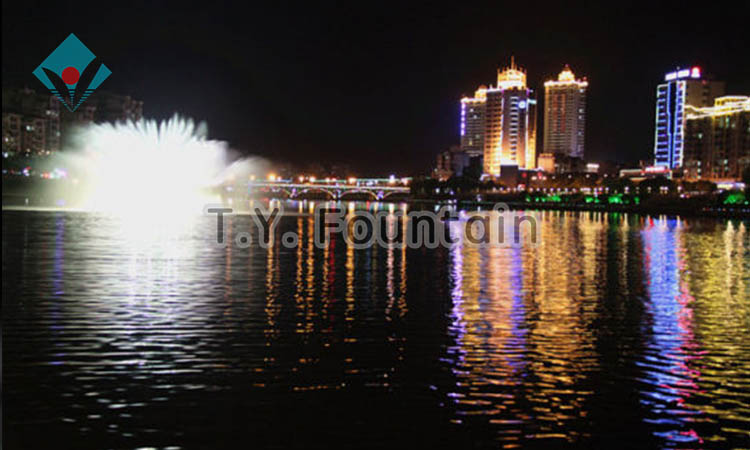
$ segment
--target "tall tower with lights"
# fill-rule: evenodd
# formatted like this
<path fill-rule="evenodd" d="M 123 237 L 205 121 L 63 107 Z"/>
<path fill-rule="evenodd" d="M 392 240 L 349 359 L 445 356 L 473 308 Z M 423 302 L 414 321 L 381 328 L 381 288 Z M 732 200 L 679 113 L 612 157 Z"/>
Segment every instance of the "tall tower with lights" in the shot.
<path fill-rule="evenodd" d="M 498 71 L 497 85 L 486 89 L 484 150 L 484 173 L 494 176 L 500 176 L 502 166 L 513 166 L 523 169 L 531 169 L 536 167 L 536 101 L 531 90 L 526 87 L 526 72 L 517 66 L 512 57 L 510 66 Z"/>
<path fill-rule="evenodd" d="M 473 97 L 465 97 L 461 99 L 461 115 L 460 119 L 461 141 L 461 149 L 471 156 L 483 155 L 484 173 L 493 176 L 500 176 L 501 166 L 511 166 L 515 169 L 536 169 L 536 101 L 533 91 L 527 88 L 525 71 L 517 66 L 512 57 L 510 66 L 498 71 L 497 84 L 489 87 L 481 86 L 477 89 Z"/>
<path fill-rule="evenodd" d="M 654 148 L 654 165 L 674 169 L 683 166 L 686 116 L 685 107 L 690 106 L 698 108 L 712 106 L 715 98 L 722 96 L 726 85 L 722 82 L 704 80 L 700 67 L 693 67 L 689 69 L 679 69 L 666 75 L 663 83 L 658 85 L 656 95 L 655 143 Z"/>
<path fill-rule="evenodd" d="M 561 154 L 571 157 L 584 158 L 585 123 L 586 113 L 586 94 L 588 83 L 585 79 L 577 79 L 567 64 L 556 80 L 545 81 L 544 134 L 544 153 L 552 153 Z"/>

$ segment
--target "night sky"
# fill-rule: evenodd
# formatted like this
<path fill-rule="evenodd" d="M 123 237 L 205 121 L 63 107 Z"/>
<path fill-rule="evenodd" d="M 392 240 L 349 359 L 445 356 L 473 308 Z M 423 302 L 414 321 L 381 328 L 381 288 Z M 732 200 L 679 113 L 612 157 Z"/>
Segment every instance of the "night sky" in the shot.
<path fill-rule="evenodd" d="M 706 73 L 727 82 L 729 94 L 750 94 L 750 42 L 747 28 L 748 2 L 719 2 L 628 5 L 618 2 L 592 2 L 588 7 L 572 8 L 560 1 L 549 6 L 536 2 L 495 2 L 489 7 L 454 2 L 449 6 L 370 2 L 284 4 L 269 2 L 232 7 L 213 2 L 133 5 L 104 2 L 86 6 L 83 2 L 56 2 L 50 5 L 3 0 L 2 85 L 44 88 L 30 73 L 72 31 L 114 72 L 99 89 L 131 95 L 144 101 L 145 117 L 162 119 L 176 112 L 208 122 L 211 137 L 228 141 L 238 151 L 302 165 L 312 162 L 349 164 L 361 175 L 416 173 L 433 165 L 436 153 L 458 142 L 458 102 L 462 94 L 472 94 L 477 85 L 493 83 L 497 67 L 506 65 L 512 53 L 528 73 L 529 85 L 543 98 L 542 82 L 556 75 L 565 63 L 589 81 L 586 158 L 631 161 L 652 157 L 655 86 L 676 66 L 700 65 Z M 540 108 L 538 125 L 541 138 L 542 116 Z"/>

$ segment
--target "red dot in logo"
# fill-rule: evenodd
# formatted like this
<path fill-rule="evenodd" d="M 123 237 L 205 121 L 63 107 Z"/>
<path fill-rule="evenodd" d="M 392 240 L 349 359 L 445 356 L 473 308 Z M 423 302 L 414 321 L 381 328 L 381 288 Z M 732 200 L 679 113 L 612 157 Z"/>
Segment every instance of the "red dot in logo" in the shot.
<path fill-rule="evenodd" d="M 74 67 L 71 66 L 64 69 L 62 73 L 62 79 L 66 85 L 72 85 L 78 82 L 80 76 L 78 70 Z"/>

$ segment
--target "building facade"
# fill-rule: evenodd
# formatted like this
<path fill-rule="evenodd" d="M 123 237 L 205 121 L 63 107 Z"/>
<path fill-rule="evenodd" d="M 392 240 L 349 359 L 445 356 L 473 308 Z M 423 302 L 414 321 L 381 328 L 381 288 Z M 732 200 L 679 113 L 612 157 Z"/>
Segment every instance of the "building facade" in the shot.
<path fill-rule="evenodd" d="M 714 105 L 709 107 L 686 107 L 685 152 L 684 177 L 691 180 L 732 181 L 739 180 L 744 170 L 750 166 L 750 96 L 723 96 L 715 99 Z"/>
<path fill-rule="evenodd" d="M 447 150 L 439 153 L 437 157 L 436 166 L 433 175 L 438 179 L 442 181 L 446 180 L 453 176 L 461 177 L 462 176 L 475 176 L 478 178 L 481 174 L 481 161 L 482 157 L 470 154 L 462 149 L 458 146 L 452 146 Z"/>
<path fill-rule="evenodd" d="M 473 157 L 482 156 L 484 152 L 484 144 L 485 122 L 486 98 L 487 86 L 480 86 L 476 91 L 474 97 L 465 97 L 461 99 L 461 123 L 460 128 L 461 144 L 460 142 L 461 150 Z"/>
<path fill-rule="evenodd" d="M 547 173 L 552 174 L 557 174 L 578 173 L 586 171 L 586 165 L 583 159 L 581 158 L 569 156 L 563 153 L 541 153 L 538 157 L 538 168 Z"/>
<path fill-rule="evenodd" d="M 545 81 L 544 136 L 544 153 L 562 154 L 569 157 L 584 158 L 584 153 L 586 106 L 586 94 L 588 83 L 585 79 L 577 79 L 567 64 L 556 80 Z"/>
<path fill-rule="evenodd" d="M 700 108 L 711 106 L 716 98 L 724 94 L 725 84 L 721 82 L 704 80 L 699 66 L 689 69 L 679 69 L 666 75 L 664 82 L 657 87 L 654 156 L 654 165 L 674 169 L 683 166 L 686 117 L 685 108 L 689 106 Z"/>
<path fill-rule="evenodd" d="M 47 92 L 40 93 L 28 88 L 3 88 L 2 122 L 2 150 L 5 156 L 16 156 L 47 155 L 61 150 L 65 135 L 70 136 L 75 128 L 97 122 L 137 121 L 141 119 L 143 102 L 124 96 L 103 92 L 97 92 L 73 112 L 67 111 L 56 97 Z"/>
<path fill-rule="evenodd" d="M 527 88 L 525 71 L 517 67 L 511 58 L 511 66 L 498 71 L 496 86 L 480 86 L 472 97 L 461 98 L 461 149 L 474 158 L 480 154 L 483 158 L 483 172 L 488 175 L 499 177 L 502 166 L 513 166 L 517 169 L 536 169 L 536 100 L 532 90 Z"/>
<path fill-rule="evenodd" d="M 60 102 L 51 94 L 40 94 L 31 89 L 23 88 L 21 89 L 3 89 L 2 130 L 2 149 L 4 154 L 11 155 L 47 155 L 60 150 L 61 142 Z"/>

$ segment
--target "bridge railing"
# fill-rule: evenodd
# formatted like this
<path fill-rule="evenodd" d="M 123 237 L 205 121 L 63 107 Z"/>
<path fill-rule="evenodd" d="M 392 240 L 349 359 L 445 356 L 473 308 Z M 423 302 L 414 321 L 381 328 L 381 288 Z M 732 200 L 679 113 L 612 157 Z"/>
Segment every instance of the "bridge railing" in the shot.
<path fill-rule="evenodd" d="M 335 180 L 331 179 L 317 180 L 303 180 L 299 182 L 292 180 L 277 179 L 271 180 L 249 180 L 248 185 L 248 191 L 258 190 L 269 191 L 273 193 L 285 193 L 288 198 L 296 198 L 301 195 L 317 191 L 328 194 L 334 199 L 339 199 L 347 195 L 360 194 L 370 195 L 375 200 L 382 200 L 388 198 L 392 195 L 408 194 L 410 190 L 408 184 L 412 179 L 398 179 L 389 178 L 379 179 Z"/>
<path fill-rule="evenodd" d="M 373 178 L 339 179 L 307 180 L 282 179 L 266 180 L 261 179 L 250 180 L 247 186 L 254 187 L 305 188 L 316 187 L 350 189 L 357 188 L 376 188 L 390 190 L 400 190 L 409 189 L 409 185 L 412 179 L 410 178 Z"/>

